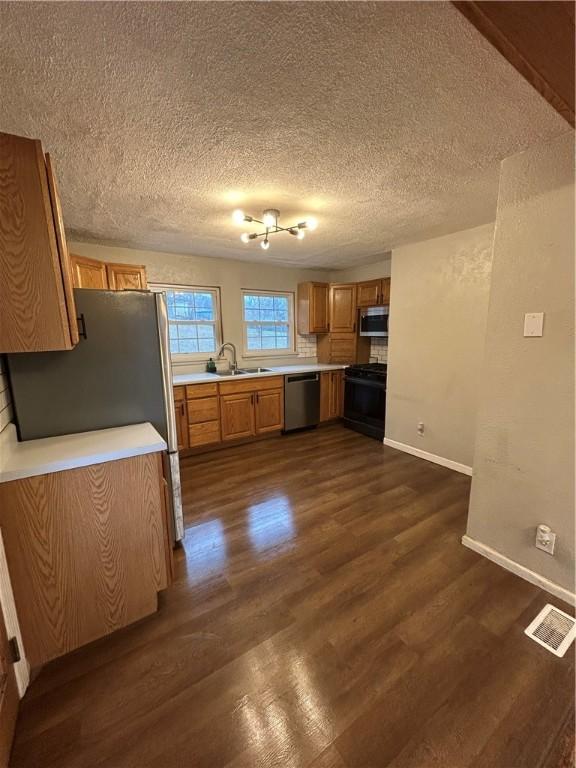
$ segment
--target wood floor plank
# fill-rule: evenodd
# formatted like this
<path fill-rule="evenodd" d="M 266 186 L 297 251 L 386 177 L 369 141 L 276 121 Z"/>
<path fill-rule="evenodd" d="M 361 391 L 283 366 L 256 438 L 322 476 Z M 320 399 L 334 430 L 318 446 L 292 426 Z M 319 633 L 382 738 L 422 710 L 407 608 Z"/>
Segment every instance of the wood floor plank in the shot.
<path fill-rule="evenodd" d="M 390 448 L 336 424 L 323 428 L 183 459 L 182 484 L 187 530 L 184 546 L 175 553 L 176 581 L 161 597 L 158 613 L 48 665 L 31 686 L 21 704 L 11 764 L 13 768 L 237 768 L 379 768 L 389 765 L 423 768 L 559 768 L 546 762 L 574 712 L 574 653 L 559 661 L 525 637 L 522 630 L 551 597 L 463 547 L 470 478 Z"/>

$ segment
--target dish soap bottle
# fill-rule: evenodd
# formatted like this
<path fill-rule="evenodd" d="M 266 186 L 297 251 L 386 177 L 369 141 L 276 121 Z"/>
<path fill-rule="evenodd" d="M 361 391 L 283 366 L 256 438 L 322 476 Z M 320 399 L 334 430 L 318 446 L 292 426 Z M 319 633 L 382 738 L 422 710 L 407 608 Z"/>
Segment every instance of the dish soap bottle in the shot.
<path fill-rule="evenodd" d="M 217 369 L 216 367 L 216 363 L 214 362 L 213 358 L 209 358 L 209 360 L 206 365 L 206 372 L 211 373 L 216 373 Z"/>

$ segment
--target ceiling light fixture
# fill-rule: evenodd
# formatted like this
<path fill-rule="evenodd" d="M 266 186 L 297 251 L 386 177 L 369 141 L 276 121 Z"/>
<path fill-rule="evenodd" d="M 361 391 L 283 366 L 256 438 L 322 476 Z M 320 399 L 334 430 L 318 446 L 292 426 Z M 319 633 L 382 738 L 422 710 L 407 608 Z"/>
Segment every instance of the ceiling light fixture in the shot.
<path fill-rule="evenodd" d="M 235 223 L 240 224 L 247 222 L 255 222 L 263 225 L 265 228 L 265 232 L 243 233 L 240 237 L 241 241 L 246 244 L 253 240 L 262 237 L 265 239 L 261 241 L 261 247 L 266 251 L 269 247 L 269 235 L 281 232 L 287 232 L 301 240 L 305 237 L 305 229 L 312 231 L 317 228 L 318 224 L 316 218 L 311 218 L 288 227 L 283 227 L 279 226 L 278 222 L 280 215 L 280 211 L 276 209 L 267 209 L 262 212 L 262 221 L 246 214 L 242 210 L 238 209 L 233 212 L 232 216 Z"/>

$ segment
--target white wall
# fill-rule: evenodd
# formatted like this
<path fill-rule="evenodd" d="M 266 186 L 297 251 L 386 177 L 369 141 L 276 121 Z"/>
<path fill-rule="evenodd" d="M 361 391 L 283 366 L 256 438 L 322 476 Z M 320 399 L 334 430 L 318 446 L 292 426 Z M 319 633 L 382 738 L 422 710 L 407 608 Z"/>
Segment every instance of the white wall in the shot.
<path fill-rule="evenodd" d="M 483 354 L 491 265 L 493 228 L 491 224 L 394 249 L 392 254 L 389 357 L 386 426 L 386 438 L 467 466 L 472 466 L 479 385 L 478 380 Z M 425 430 L 421 437 L 417 432 L 418 421 L 424 422 Z"/>
<path fill-rule="evenodd" d="M 480 380 L 481 402 L 479 411 L 473 481 L 467 536 L 574 593 L 574 154 L 574 136 L 571 131 L 557 139 L 506 159 L 502 164 L 494 247 L 494 259 L 488 318 L 485 360 Z M 535 527 L 542 522 L 551 526 L 558 534 L 556 555 L 552 557 L 534 548 Z M 523 325 L 525 312 L 545 312 L 544 335 L 540 338 L 523 338 Z"/>
<path fill-rule="evenodd" d="M 279 290 L 296 292 L 298 283 L 310 280 L 328 281 L 331 274 L 325 271 L 287 268 L 258 263 L 121 248 L 87 243 L 69 242 L 69 252 L 111 262 L 145 264 L 149 282 L 207 286 L 219 286 L 221 291 L 223 334 L 224 340 L 233 342 L 236 346 L 240 360 L 243 353 L 241 289 Z M 300 351 L 300 355 L 269 358 L 250 358 L 245 362 L 251 366 L 266 365 L 282 365 L 301 362 L 316 362 L 316 340 L 314 336 L 297 337 L 297 347 Z M 205 362 L 177 368 L 179 372 L 204 370 Z"/>

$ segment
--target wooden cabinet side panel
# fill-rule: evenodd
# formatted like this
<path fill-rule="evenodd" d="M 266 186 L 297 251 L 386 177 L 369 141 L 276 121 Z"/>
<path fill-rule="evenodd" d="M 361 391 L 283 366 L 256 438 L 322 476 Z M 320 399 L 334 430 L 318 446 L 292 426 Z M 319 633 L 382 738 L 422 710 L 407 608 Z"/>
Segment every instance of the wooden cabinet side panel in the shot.
<path fill-rule="evenodd" d="M 70 349 L 72 344 L 47 178 L 45 160 L 40 142 L 0 133 L 0 352 L 41 351 Z"/>
<path fill-rule="evenodd" d="M 0 484 L 0 521 L 26 653 L 32 668 L 147 615 L 156 609 L 156 594 L 167 582 L 160 478 L 156 454 L 151 454 L 83 468 Z"/>
<path fill-rule="evenodd" d="M 297 333 L 305 335 L 312 333 L 311 310 L 311 283 L 300 283 L 297 288 Z"/>
<path fill-rule="evenodd" d="M 188 420 L 187 403 L 184 394 L 184 387 L 180 387 L 181 395 L 178 396 L 175 388 L 175 398 L 174 400 L 178 449 L 181 450 L 188 448 Z"/>
<path fill-rule="evenodd" d="M 62 280 L 72 344 L 76 345 L 79 341 L 79 335 L 73 289 L 71 264 L 66 239 L 61 204 L 57 183 L 49 152 L 45 157 L 48 187 L 51 200 L 55 231 L 59 255 Z"/>

